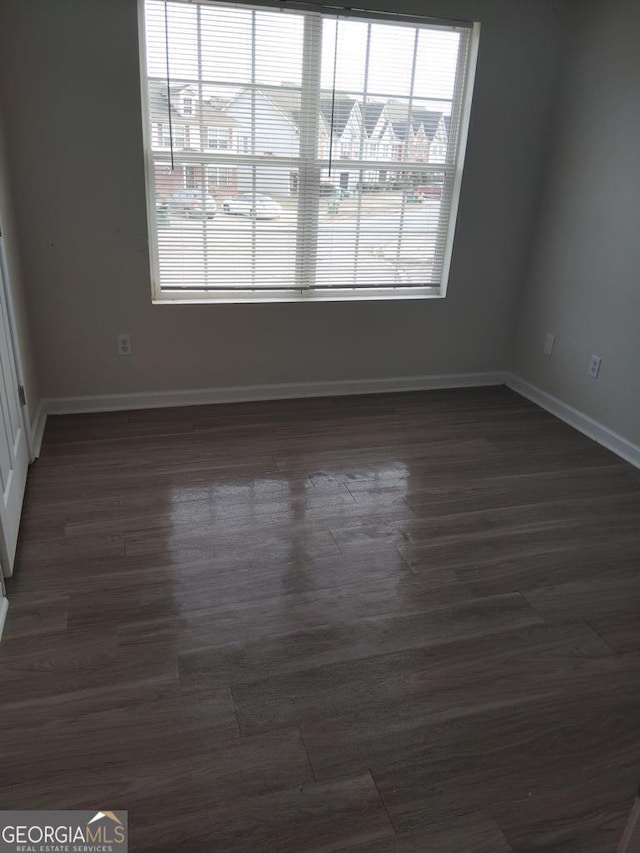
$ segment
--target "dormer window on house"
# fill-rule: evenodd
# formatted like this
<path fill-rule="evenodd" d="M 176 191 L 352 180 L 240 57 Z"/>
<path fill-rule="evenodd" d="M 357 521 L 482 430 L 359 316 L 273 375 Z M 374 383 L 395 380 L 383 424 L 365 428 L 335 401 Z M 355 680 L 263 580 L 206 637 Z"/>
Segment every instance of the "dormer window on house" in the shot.
<path fill-rule="evenodd" d="M 478 25 L 355 11 L 342 12 L 260 7 L 200 0 L 139 0 L 143 9 L 142 72 L 151 266 L 154 299 L 238 301 L 409 298 L 445 295 L 452 253 L 478 39 Z"/>

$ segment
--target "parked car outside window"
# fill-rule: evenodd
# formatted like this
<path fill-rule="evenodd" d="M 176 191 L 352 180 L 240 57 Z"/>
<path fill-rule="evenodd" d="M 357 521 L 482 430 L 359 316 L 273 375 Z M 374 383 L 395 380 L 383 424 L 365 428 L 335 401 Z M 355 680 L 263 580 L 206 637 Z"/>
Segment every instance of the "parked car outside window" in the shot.
<path fill-rule="evenodd" d="M 262 194 L 244 193 L 225 199 L 222 204 L 222 209 L 224 213 L 232 215 L 242 215 L 256 218 L 257 219 L 273 219 L 277 218 L 281 215 L 282 211 L 281 205 L 269 196 Z"/>
<path fill-rule="evenodd" d="M 199 190 L 183 190 L 168 196 L 163 200 L 170 214 L 192 218 L 201 219 L 205 218 L 210 219 L 215 216 L 217 208 L 216 203 L 214 198 L 208 194 L 204 194 Z"/>

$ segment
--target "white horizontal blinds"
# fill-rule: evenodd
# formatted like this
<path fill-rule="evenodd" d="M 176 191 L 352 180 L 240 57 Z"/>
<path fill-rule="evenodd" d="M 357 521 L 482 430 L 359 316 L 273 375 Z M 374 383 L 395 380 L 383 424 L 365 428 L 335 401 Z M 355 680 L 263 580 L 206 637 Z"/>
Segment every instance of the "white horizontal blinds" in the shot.
<path fill-rule="evenodd" d="M 326 203 L 326 223 L 319 233 L 316 287 L 329 289 L 440 286 L 443 269 L 453 176 L 455 166 L 457 132 L 464 75 L 458 75 L 459 56 L 466 51 L 466 30 L 338 18 L 324 20 L 323 60 L 321 84 L 323 93 L 331 89 L 334 75 L 336 79 L 332 129 L 328 107 L 322 110 L 323 124 L 321 133 L 333 132 L 332 160 L 329 166 L 324 143 L 323 179 L 338 187 L 341 201 Z"/>
<path fill-rule="evenodd" d="M 286 11 L 198 2 L 146 0 L 146 77 L 148 178 L 156 272 L 161 292 L 210 291 L 213 295 L 304 293 L 390 288 L 438 287 L 441 278 L 456 157 L 468 38 L 465 28 L 322 16 L 312 11 Z"/>
<path fill-rule="evenodd" d="M 300 125 L 304 16 L 267 10 L 152 0 L 146 3 L 147 78 L 152 166 L 157 253 L 157 270 L 161 290 L 213 291 L 292 289 L 296 286 L 296 248 L 298 237 L 298 189 L 300 182 Z"/>

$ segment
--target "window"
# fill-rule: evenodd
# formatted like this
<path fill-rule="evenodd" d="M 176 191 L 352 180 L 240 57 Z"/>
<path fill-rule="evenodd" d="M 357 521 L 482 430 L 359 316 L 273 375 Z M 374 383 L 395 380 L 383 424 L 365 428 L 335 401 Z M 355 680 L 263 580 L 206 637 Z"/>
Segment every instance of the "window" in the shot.
<path fill-rule="evenodd" d="M 196 167 L 192 166 L 184 166 L 184 185 L 186 189 L 193 189 L 197 188 L 198 184 L 197 175 L 197 171 Z"/>
<path fill-rule="evenodd" d="M 157 143 L 158 147 L 169 147 L 170 143 L 169 125 L 159 124 L 157 126 Z"/>
<path fill-rule="evenodd" d="M 231 186 L 232 182 L 232 170 L 229 168 L 223 167 L 207 166 L 207 181 L 209 187 L 219 187 L 226 188 Z"/>
<path fill-rule="evenodd" d="M 207 147 L 210 149 L 227 149 L 229 146 L 229 134 L 226 128 L 209 128 L 207 132 Z"/>
<path fill-rule="evenodd" d="M 160 148 L 175 148 L 180 149 L 185 147 L 185 130 L 184 126 L 178 125 L 160 124 L 157 127 L 157 146 Z"/>
<path fill-rule="evenodd" d="M 150 246 L 154 299 L 161 301 L 244 301 L 401 298 L 445 295 L 455 226 L 478 37 L 478 25 L 352 11 L 341 14 L 193 0 L 140 0 L 143 12 L 142 80 Z M 184 86 L 193 90 L 202 150 L 181 150 L 174 129 L 173 140 L 150 132 L 157 110 Z M 169 209 L 169 221 L 155 222 L 163 191 L 158 175 L 167 167 L 167 146 L 171 147 L 172 175 L 182 176 L 184 187 L 202 192 L 202 204 L 187 217 L 178 205 Z"/>
<path fill-rule="evenodd" d="M 189 97 L 183 97 L 183 113 L 185 116 L 189 116 L 193 115 L 193 99 Z"/>

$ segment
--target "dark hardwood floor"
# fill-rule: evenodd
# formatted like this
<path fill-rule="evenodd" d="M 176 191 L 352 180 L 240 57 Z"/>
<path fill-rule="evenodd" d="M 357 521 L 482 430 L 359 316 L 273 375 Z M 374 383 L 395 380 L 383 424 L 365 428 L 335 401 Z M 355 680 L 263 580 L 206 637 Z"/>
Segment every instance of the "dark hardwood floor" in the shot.
<path fill-rule="evenodd" d="M 614 853 L 640 779 L 640 472 L 504 387 L 469 390 L 215 406 L 49 418 L 41 457 L 30 472 L 15 576 L 7 582 L 10 610 L 0 654 L 0 808 L 128 809 L 132 851 L 208 853 L 410 853 Z"/>

